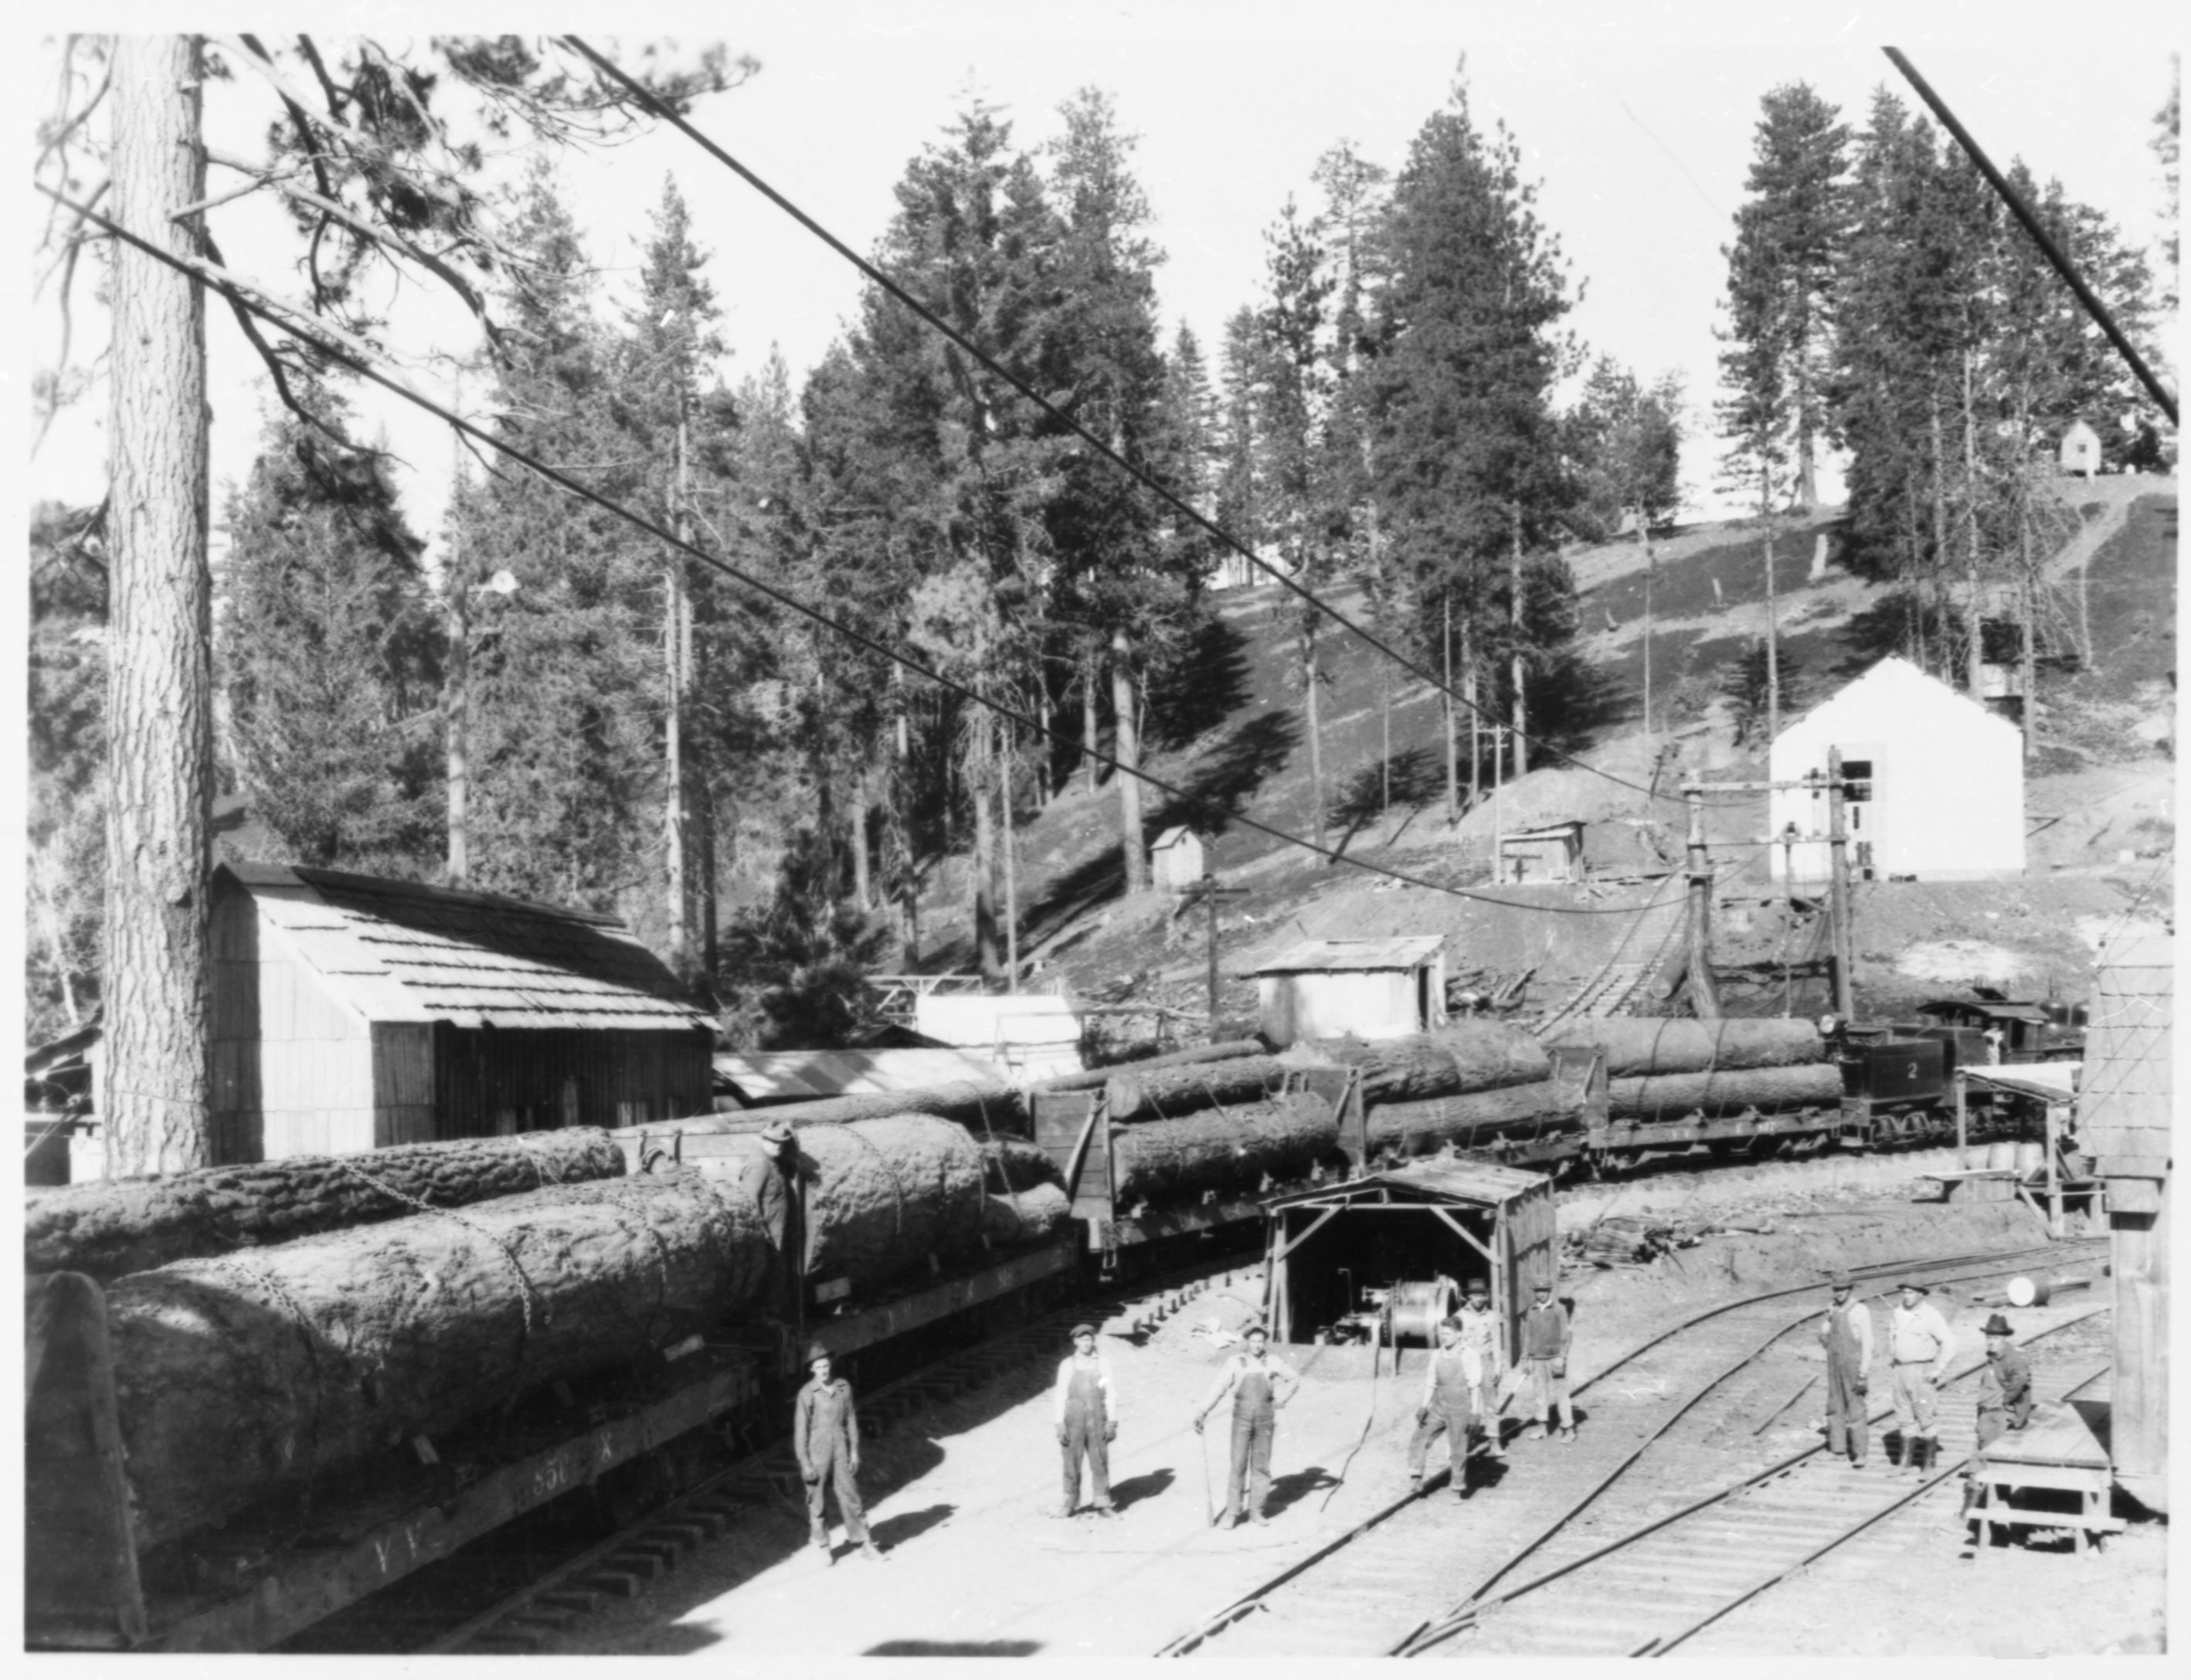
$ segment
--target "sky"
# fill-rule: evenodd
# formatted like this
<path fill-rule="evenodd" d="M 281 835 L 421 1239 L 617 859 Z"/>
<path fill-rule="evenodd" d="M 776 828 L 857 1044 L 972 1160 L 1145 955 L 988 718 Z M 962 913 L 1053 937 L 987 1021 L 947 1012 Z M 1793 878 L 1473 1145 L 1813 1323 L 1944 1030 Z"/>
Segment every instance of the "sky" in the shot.
<path fill-rule="evenodd" d="M 1511 127 L 1581 300 L 1567 321 L 1591 354 L 1610 355 L 1648 379 L 1675 371 L 1687 382 L 1695 442 L 1684 463 L 1693 517 L 1720 511 L 1709 434 L 1716 382 L 1713 326 L 1761 98 L 1777 85 L 1807 81 L 1857 126 L 1881 85 L 1917 104 L 1879 47 L 1901 46 L 2000 165 L 2019 156 L 2143 243 L 2157 234 L 2162 196 L 2151 122 L 2168 88 L 2169 9 L 2109 0 L 2074 8 L 1943 4 L 1875 9 L 1653 3 L 1473 6 L 1463 4 L 1008 6 L 976 0 L 892 5 L 817 3 L 526 10 L 523 25 L 717 41 L 761 61 L 758 76 L 695 111 L 699 128 L 856 250 L 870 251 L 887 224 L 903 167 L 975 95 L 1003 108 L 1022 148 L 1055 138 L 1060 102 L 1090 84 L 1111 93 L 1152 210 L 1165 338 L 1184 321 L 1213 354 L 1226 315 L 1259 297 L 1265 232 L 1290 193 L 1309 204 L 1315 159 L 1340 139 L 1397 170 L 1416 130 L 1447 98 L 1463 61 L 1477 117 Z M 612 302 L 628 297 L 664 178 L 677 179 L 721 305 L 730 380 L 754 373 L 779 349 L 798 382 L 856 313 L 861 280 L 849 264 L 681 136 L 669 129 L 601 154 L 563 156 L 561 179 Z M 215 500 L 249 470 L 265 395 L 232 321 L 209 315 Z M 361 400 L 365 431 L 385 434 L 414 527 L 437 537 L 454 453 L 447 429 L 386 397 Z M 33 494 L 95 499 L 105 472 L 104 394 L 96 389 L 56 426 L 30 463 Z M 463 311 L 422 291 L 383 289 L 395 342 L 413 361 L 421 387 L 448 398 L 452 375 L 434 353 L 472 347 Z M 296 295 L 296 242 L 269 212 L 245 201 L 213 214 L 230 265 Z M 447 26 L 441 12 L 399 5 L 305 9 L 295 25 L 329 36 L 363 27 L 396 44 L 418 26 Z M 208 92 L 208 145 L 249 155 L 267 116 L 261 88 L 214 85 Z M 33 308 L 15 376 L 51 360 L 59 324 L 50 290 Z M 54 45 L 18 57 L 21 109 L 49 110 Z M 78 297 L 78 350 L 97 348 L 105 328 L 91 298 Z"/>

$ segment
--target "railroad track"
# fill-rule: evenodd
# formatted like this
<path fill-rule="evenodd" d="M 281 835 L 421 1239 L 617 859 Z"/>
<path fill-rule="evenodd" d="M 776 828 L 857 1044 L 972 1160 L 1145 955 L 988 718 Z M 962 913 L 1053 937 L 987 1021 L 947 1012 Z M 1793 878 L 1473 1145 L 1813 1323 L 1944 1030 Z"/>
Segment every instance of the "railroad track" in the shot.
<path fill-rule="evenodd" d="M 530 1653 L 602 1609 L 612 1599 L 635 1598 L 692 1552 L 771 1505 L 805 1519 L 804 1487 L 788 1439 L 777 1441 L 718 1473 L 606 1541 L 543 1573 L 487 1609 L 415 1645 L 420 1654 Z M 1216 1285 L 1240 1263 L 1209 1263 L 1130 1291 L 1105 1292 L 1043 1314 L 1020 1329 L 946 1358 L 859 1398 L 862 1447 L 885 1451 L 891 1431 L 936 1409 L 1040 1365 L 1045 1382 L 1065 1342 L 1064 1331 L 1077 1320 L 1125 1319 L 1133 1330 L 1160 1323 Z"/>
<path fill-rule="evenodd" d="M 1583 1552 L 1675 1515 L 1665 1486 L 1713 1486 L 1713 1504 L 1774 1482 L 1816 1452 L 1815 1443 L 1792 1454 L 1762 1439 L 1764 1430 L 1805 1397 L 1795 1387 L 1806 1370 L 1786 1352 L 1790 1339 L 1806 1337 L 1825 1300 L 1823 1283 L 1725 1303 L 1625 1353 L 1574 1389 L 1587 1403 L 1577 1441 L 1515 1444 L 1503 1464 L 1478 1448 L 1470 1461 L 1475 1489 L 1461 1501 L 1437 1474 L 1426 1478 L 1423 1494 L 1403 1496 L 1163 1647 L 1158 1655 L 1365 1656 L 1427 1651 L 1477 1626 L 1482 1607 L 1548 1547 Z M 2065 1259 L 2065 1244 L 1872 1269 L 1856 1276 L 1878 1285 L 1914 1272 L 1938 1284 L 1967 1283 L 2014 1272 L 2039 1257 Z M 1917 1478 L 1886 1470 L 1876 1459 L 1865 1485 L 1907 1494 Z"/>

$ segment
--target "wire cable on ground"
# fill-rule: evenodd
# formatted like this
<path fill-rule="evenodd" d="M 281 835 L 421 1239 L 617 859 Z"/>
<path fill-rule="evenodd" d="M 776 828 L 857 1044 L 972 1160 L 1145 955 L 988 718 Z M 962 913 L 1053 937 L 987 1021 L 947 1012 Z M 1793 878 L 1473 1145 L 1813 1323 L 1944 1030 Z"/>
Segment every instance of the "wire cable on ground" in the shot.
<path fill-rule="evenodd" d="M 378 358 L 369 349 L 323 330 L 323 323 L 265 293 L 248 281 L 202 261 L 178 256 L 126 230 L 111 219 L 39 183 L 39 190 L 81 219 L 214 291 L 232 304 L 300 339 L 307 339 L 330 358 L 519 463 L 564 491 L 607 512 L 792 612 L 964 700 L 1024 727 L 1040 738 L 1073 746 L 1116 774 L 1128 775 L 1192 809 L 1323 858 L 1417 888 L 1527 912 L 1555 915 L 1632 915 L 1626 906 L 1558 905 L 1518 900 L 1433 881 L 1323 846 L 1229 809 L 1210 797 L 1189 791 L 1054 730 L 1028 713 L 946 675 L 857 629 L 841 623 L 789 593 L 676 536 L 650 519 L 583 485 L 507 440 L 493 435 L 375 365 Z"/>
<path fill-rule="evenodd" d="M 1221 542 L 1299 599 L 1448 698 L 1554 758 L 1651 799 L 1676 799 L 1588 763 L 1542 739 L 1505 724 L 1280 570 L 1274 567 L 1217 523 L 1137 467 L 1001 364 L 970 338 L 932 312 L 876 265 L 866 259 L 633 77 L 577 35 L 566 35 L 562 41 L 605 75 L 619 82 L 659 116 L 732 172 L 857 269 L 863 276 L 982 364 L 1044 413 L 1186 519 Z"/>

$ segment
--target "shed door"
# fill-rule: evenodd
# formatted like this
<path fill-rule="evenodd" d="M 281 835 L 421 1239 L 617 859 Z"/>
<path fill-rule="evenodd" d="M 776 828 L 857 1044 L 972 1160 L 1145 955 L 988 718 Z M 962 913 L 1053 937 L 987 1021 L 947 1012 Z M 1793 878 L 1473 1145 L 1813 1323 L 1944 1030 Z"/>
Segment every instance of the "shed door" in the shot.
<path fill-rule="evenodd" d="M 1521 1320 L 1529 1304 L 1534 1286 L 1539 1280 L 1557 1284 L 1556 1222 L 1551 1184 L 1547 1183 L 1532 1187 L 1506 1205 L 1502 1223 L 1505 1288 L 1500 1308 L 1505 1335 L 1504 1361 L 1511 1365 L 1520 1344 Z"/>

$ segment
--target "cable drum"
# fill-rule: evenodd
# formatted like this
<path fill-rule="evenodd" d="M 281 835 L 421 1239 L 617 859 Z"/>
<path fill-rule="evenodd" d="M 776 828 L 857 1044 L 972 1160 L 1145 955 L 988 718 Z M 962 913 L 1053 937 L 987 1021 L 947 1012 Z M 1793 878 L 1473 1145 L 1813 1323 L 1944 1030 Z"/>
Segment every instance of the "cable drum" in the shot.
<path fill-rule="evenodd" d="M 1437 1325 L 1456 1308 L 1458 1291 L 1453 1280 L 1442 1277 L 1431 1281 L 1412 1281 L 1396 1284 L 1388 1295 L 1386 1317 L 1389 1339 L 1395 1347 L 1410 1340 L 1426 1346 L 1436 1346 Z"/>

